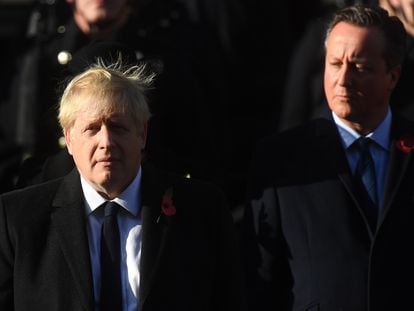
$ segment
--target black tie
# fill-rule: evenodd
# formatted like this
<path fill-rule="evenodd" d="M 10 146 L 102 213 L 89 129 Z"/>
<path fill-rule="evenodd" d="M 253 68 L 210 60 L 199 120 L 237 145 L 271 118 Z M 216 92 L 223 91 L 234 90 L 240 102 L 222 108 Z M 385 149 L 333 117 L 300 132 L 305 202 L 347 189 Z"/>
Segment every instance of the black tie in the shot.
<path fill-rule="evenodd" d="M 100 305 L 100 311 L 122 311 L 122 305 L 121 277 L 120 268 L 120 242 L 118 225 L 116 216 L 120 207 L 118 204 L 109 201 L 104 204 L 104 219 L 102 227 L 101 246 L 101 282 Z"/>
<path fill-rule="evenodd" d="M 363 187 L 363 191 L 365 194 L 366 200 L 364 200 L 364 205 L 366 216 L 370 220 L 371 224 L 375 226 L 377 220 L 378 210 L 378 202 L 377 187 L 375 169 L 374 162 L 371 155 L 369 148 L 369 144 L 373 142 L 370 138 L 361 137 L 355 142 L 358 147 L 360 157 L 357 165 L 355 174 L 359 182 Z"/>
<path fill-rule="evenodd" d="M 360 137 L 357 141 L 358 147 L 359 147 L 360 157 L 357 165 L 356 172 L 363 184 L 370 198 L 375 205 L 377 205 L 377 192 L 376 179 L 375 168 L 373 160 L 369 149 L 369 145 L 372 141 L 369 139 L 364 137 Z"/>

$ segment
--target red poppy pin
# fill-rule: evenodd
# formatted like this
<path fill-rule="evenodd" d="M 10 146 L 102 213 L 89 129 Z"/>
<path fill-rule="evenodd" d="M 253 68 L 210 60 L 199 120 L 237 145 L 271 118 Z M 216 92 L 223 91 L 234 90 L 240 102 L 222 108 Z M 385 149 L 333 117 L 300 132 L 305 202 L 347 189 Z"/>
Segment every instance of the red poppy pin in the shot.
<path fill-rule="evenodd" d="M 410 134 L 406 134 L 396 141 L 396 147 L 401 151 L 405 153 L 407 153 L 411 152 L 414 148 L 414 135 Z"/>
<path fill-rule="evenodd" d="M 176 213 L 176 209 L 174 205 L 174 203 L 172 199 L 173 195 L 173 190 L 171 186 L 170 188 L 168 188 L 162 198 L 161 209 L 161 215 L 158 217 L 157 222 L 158 223 L 162 214 L 169 217 L 174 216 Z"/>

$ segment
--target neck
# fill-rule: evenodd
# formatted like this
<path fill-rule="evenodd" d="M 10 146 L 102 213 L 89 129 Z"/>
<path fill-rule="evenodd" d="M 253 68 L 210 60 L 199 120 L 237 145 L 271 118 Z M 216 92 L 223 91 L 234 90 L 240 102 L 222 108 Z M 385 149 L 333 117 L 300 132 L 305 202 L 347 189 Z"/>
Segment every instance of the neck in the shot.
<path fill-rule="evenodd" d="M 385 118 L 387 114 L 388 110 L 379 118 L 360 121 L 348 120 L 343 120 L 343 122 L 351 128 L 353 129 L 360 134 L 364 136 L 372 132 L 382 123 Z"/>
<path fill-rule="evenodd" d="M 365 136 L 370 133 L 372 132 L 378 127 L 379 123 L 374 126 L 367 126 L 360 123 L 351 122 L 347 123 L 347 125 L 363 136 Z"/>
<path fill-rule="evenodd" d="M 369 113 L 366 117 L 359 116 L 358 118 L 349 116 L 340 116 L 334 112 L 333 113 L 334 118 L 341 123 L 342 123 L 351 129 L 364 136 L 375 131 L 381 124 L 386 118 L 389 112 L 389 107 L 386 107 L 386 109 L 381 109 L 381 111 L 376 111 L 376 114 Z"/>

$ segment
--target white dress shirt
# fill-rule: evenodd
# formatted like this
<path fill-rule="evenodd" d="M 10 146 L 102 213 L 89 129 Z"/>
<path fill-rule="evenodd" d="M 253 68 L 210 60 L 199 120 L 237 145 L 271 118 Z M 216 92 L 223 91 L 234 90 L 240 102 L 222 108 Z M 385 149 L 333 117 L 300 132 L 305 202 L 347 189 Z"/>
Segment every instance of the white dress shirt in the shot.
<path fill-rule="evenodd" d="M 141 230 L 140 207 L 140 197 L 141 167 L 135 178 L 132 182 L 119 196 L 112 200 L 123 207 L 117 214 L 117 219 L 120 232 L 121 260 L 121 275 L 122 289 L 123 311 L 138 311 L 138 297 L 140 276 L 139 271 L 139 265 L 141 253 Z M 106 200 L 81 176 L 81 183 L 85 200 L 85 210 L 87 217 L 87 230 L 92 268 L 95 303 L 95 310 L 99 309 L 101 271 L 100 270 L 100 249 L 101 231 L 103 220 L 103 209 L 99 208 Z"/>
<path fill-rule="evenodd" d="M 390 137 L 392 116 L 390 109 L 388 109 L 387 115 L 378 127 L 372 132 L 364 136 L 373 140 L 375 143 L 368 145 L 374 162 L 375 168 L 378 199 L 379 207 L 381 207 L 384 190 L 386 176 L 388 168 L 391 139 Z M 357 132 L 348 126 L 332 112 L 334 120 L 339 131 L 349 165 L 352 172 L 354 175 L 359 158 L 359 154 L 356 148 L 351 148 L 352 145 L 361 135 Z"/>

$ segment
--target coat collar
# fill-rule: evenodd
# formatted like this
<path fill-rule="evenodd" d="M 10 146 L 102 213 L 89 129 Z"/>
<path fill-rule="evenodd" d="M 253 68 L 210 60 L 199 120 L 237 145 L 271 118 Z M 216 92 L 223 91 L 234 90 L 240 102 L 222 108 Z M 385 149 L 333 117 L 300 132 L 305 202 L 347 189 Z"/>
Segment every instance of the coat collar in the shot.
<path fill-rule="evenodd" d="M 62 251 L 71 271 L 77 289 L 81 298 L 82 304 L 86 310 L 94 310 L 94 300 L 92 276 L 88 242 L 87 238 L 85 213 L 83 208 L 84 204 L 82 191 L 78 172 L 75 168 L 71 173 L 64 178 L 57 192 L 52 204 L 54 208 L 51 215 L 52 228 L 57 231 Z"/>
<path fill-rule="evenodd" d="M 394 116 L 392 125 L 391 134 L 391 139 L 390 156 L 386 180 L 382 202 L 382 212 L 379 218 L 379 226 L 383 222 L 395 198 L 397 191 L 400 187 L 402 181 L 406 174 L 408 166 L 412 159 L 412 152 L 403 152 L 397 148 L 397 143 L 404 135 L 414 135 L 414 124 L 396 115 Z"/>
<path fill-rule="evenodd" d="M 338 129 L 331 115 L 329 117 L 319 120 L 320 124 L 315 127 L 315 135 L 319 137 L 318 142 L 319 149 L 318 152 L 321 156 L 322 166 L 328 166 L 328 170 L 336 173 L 337 178 L 339 178 L 354 204 L 364 221 L 368 235 L 373 239 L 375 232 L 375 225 L 370 223 L 363 210 L 361 202 L 363 202 L 362 195 L 356 186 L 351 172 Z"/>
<path fill-rule="evenodd" d="M 62 250 L 74 278 L 76 287 L 80 295 L 82 303 L 86 310 L 94 310 L 93 284 L 89 251 L 86 228 L 86 218 L 83 207 L 84 203 L 79 174 L 75 168 L 71 173 L 64 178 L 53 200 L 52 225 L 58 234 Z M 139 304 L 143 305 L 154 283 L 158 279 L 161 261 L 165 252 L 167 243 L 171 236 L 171 231 L 174 226 L 173 217 L 160 217 L 162 199 L 167 189 L 172 186 L 167 175 L 157 171 L 147 163 L 143 163 L 142 188 L 141 186 L 142 200 L 141 214 L 142 222 L 142 251 L 140 267 L 141 278 L 140 285 Z"/>
<path fill-rule="evenodd" d="M 165 173 L 159 172 L 147 163 L 143 163 L 142 188 L 141 187 L 142 197 L 142 207 L 141 211 L 142 225 L 142 251 L 140 267 L 140 273 L 141 277 L 140 286 L 139 302 L 141 310 L 153 286 L 158 277 L 162 259 L 166 258 L 165 254 L 168 242 L 171 238 L 172 230 L 174 226 L 174 217 L 167 217 L 161 214 L 161 208 L 162 200 L 166 190 L 173 185 L 169 184 L 169 179 Z"/>
<path fill-rule="evenodd" d="M 320 143 L 318 146 L 322 161 L 332 169 L 336 171 L 339 178 L 359 210 L 361 215 L 365 220 L 369 234 L 373 238 L 375 230 L 369 227 L 365 215 L 362 211 L 359 198 L 358 191 L 354 184 L 345 153 L 341 144 L 340 136 L 331 116 L 326 118 L 318 120 L 317 126 L 314 127 L 315 134 L 319 139 Z M 395 198 L 395 196 L 407 171 L 408 166 L 412 158 L 413 151 L 409 152 L 403 152 L 396 147 L 396 142 L 403 136 L 407 134 L 414 135 L 414 124 L 399 116 L 394 112 L 391 129 L 391 140 L 390 155 L 382 202 L 382 208 L 378 220 L 377 229 L 382 224 Z"/>

